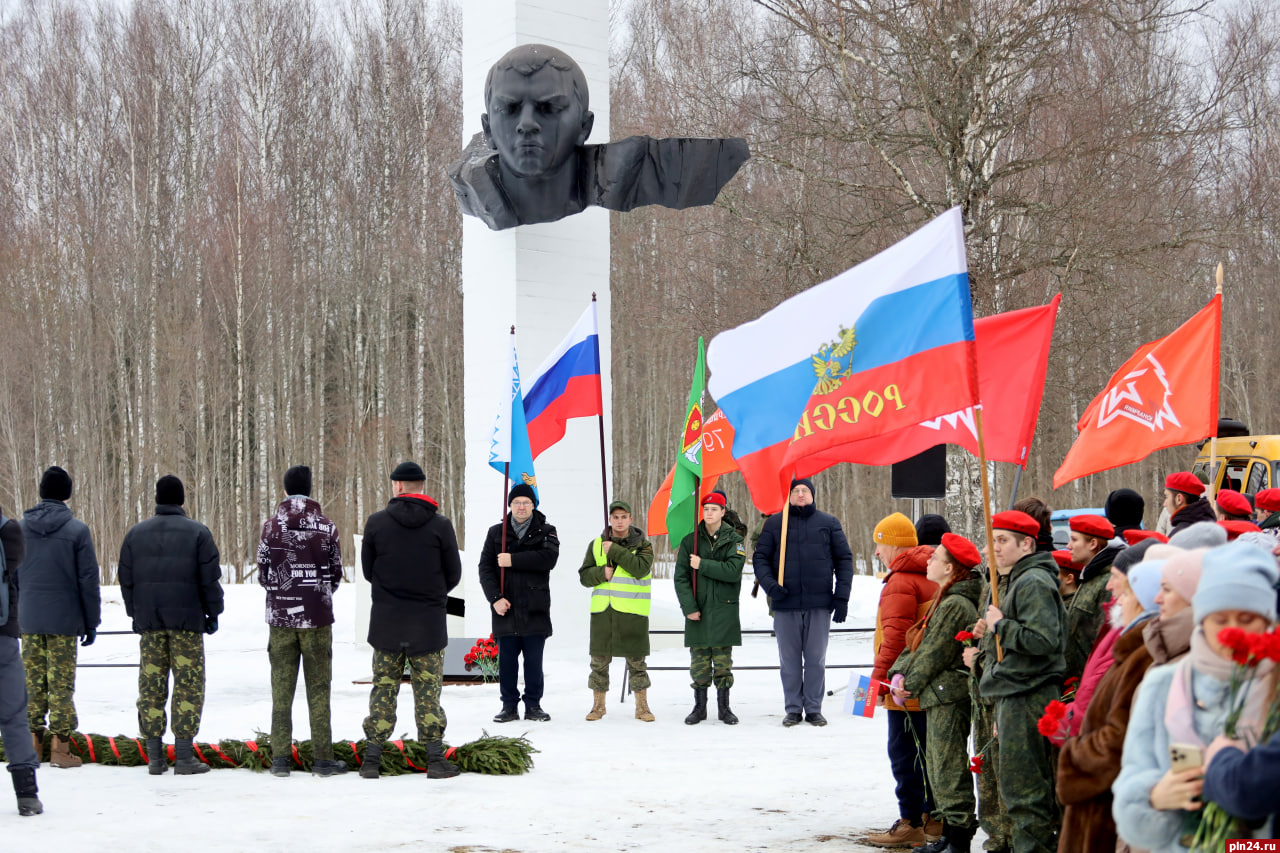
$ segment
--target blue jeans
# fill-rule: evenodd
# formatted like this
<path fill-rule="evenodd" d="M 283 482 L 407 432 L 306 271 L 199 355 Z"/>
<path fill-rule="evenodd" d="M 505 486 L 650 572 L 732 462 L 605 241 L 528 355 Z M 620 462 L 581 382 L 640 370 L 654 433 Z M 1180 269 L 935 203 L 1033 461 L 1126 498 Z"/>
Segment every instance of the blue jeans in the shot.
<path fill-rule="evenodd" d="M 38 768 L 40 762 L 35 752 L 30 732 L 27 711 L 27 693 L 24 670 L 18 639 L 14 637 L 0 636 L 0 734 L 10 769 Z"/>
<path fill-rule="evenodd" d="M 523 698 L 526 709 L 539 707 L 544 690 L 543 659 L 546 636 L 538 635 L 508 635 L 498 637 L 500 697 L 504 708 L 516 708 L 521 698 L 518 686 L 519 658 L 523 653 L 525 688 Z"/>
<path fill-rule="evenodd" d="M 922 711 L 913 712 L 888 710 L 888 754 L 896 784 L 895 791 L 899 806 L 900 817 L 918 821 L 923 813 L 932 812 L 932 803 L 926 787 L 925 749 L 927 734 L 927 722 L 926 713 Z"/>

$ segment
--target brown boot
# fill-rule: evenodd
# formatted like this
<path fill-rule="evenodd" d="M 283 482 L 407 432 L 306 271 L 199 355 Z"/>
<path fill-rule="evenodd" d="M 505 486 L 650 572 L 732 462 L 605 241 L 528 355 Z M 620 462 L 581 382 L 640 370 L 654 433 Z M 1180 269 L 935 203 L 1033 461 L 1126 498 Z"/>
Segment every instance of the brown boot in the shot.
<path fill-rule="evenodd" d="M 648 690 L 642 689 L 635 691 L 635 718 L 643 721 L 650 722 L 655 721 L 655 717 L 648 707 L 646 694 Z"/>
<path fill-rule="evenodd" d="M 67 769 L 80 767 L 82 763 L 81 758 L 70 753 L 70 740 L 54 734 L 52 741 L 50 762 L 53 767 Z"/>
<path fill-rule="evenodd" d="M 593 691 L 593 705 L 590 711 L 586 717 L 586 721 L 595 721 L 601 719 L 606 713 L 606 691 Z"/>
<path fill-rule="evenodd" d="M 923 830 L 927 841 L 932 842 L 941 839 L 944 834 L 944 829 L 942 823 L 934 819 L 927 813 L 922 815 Z"/>
<path fill-rule="evenodd" d="M 863 843 L 878 847 L 898 847 L 907 848 L 927 843 L 922 826 L 913 826 L 907 818 L 899 818 L 887 832 L 871 835 L 862 839 Z"/>

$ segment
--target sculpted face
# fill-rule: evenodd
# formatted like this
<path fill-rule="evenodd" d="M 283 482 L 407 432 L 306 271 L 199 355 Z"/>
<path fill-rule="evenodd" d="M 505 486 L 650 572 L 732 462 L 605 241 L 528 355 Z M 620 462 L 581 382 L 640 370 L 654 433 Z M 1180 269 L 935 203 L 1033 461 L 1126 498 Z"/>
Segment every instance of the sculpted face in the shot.
<path fill-rule="evenodd" d="M 487 113 L 481 119 L 488 145 L 498 151 L 501 164 L 520 177 L 533 178 L 553 174 L 570 160 L 576 147 L 584 144 L 591 130 L 594 115 L 585 109 L 574 92 L 569 74 L 546 64 L 529 76 L 512 69 L 502 69 L 494 73 Z"/>

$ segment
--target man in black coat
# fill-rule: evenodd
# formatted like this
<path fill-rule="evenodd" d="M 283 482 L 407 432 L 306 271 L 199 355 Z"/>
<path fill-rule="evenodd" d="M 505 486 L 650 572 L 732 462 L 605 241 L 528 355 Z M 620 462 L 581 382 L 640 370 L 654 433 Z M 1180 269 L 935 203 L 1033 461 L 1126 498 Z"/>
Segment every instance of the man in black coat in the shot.
<path fill-rule="evenodd" d="M 8 603 L 7 620 L 0 627 L 0 734 L 17 798 L 20 815 L 29 816 L 42 813 L 36 782 L 36 769 L 39 765 L 39 756 L 32 739 L 28 723 L 27 698 L 24 667 L 19 649 L 19 630 L 18 607 L 19 586 L 17 569 L 25 554 L 25 538 L 19 522 L 5 518 L 0 511 L 0 542 L 4 555 L 3 572 L 8 589 Z"/>
<path fill-rule="evenodd" d="M 173 678 L 172 727 L 175 738 L 175 775 L 193 775 L 209 771 L 209 767 L 193 755 L 193 742 L 201 720 L 205 690 L 204 633 L 214 634 L 223 605 L 219 553 L 209 528 L 187 516 L 182 507 L 186 500 L 182 480 L 170 474 L 159 478 L 155 486 L 156 515 L 130 528 L 122 543 L 119 564 L 119 579 L 127 616 L 131 616 L 133 630 L 140 635 L 139 696 L 137 703 L 140 732 L 146 740 L 149 774 L 158 775 L 168 771 L 163 745 L 170 674 Z"/>
<path fill-rule="evenodd" d="M 545 642 L 551 633 L 549 574 L 558 560 L 559 542 L 556 530 L 536 508 L 536 494 L 531 486 L 521 483 L 513 487 L 508 498 L 509 513 L 503 522 L 492 526 L 488 531 L 479 562 L 479 576 L 484 593 L 493 610 L 493 635 L 498 643 L 500 692 L 503 708 L 493 721 L 503 723 L 519 719 L 518 706 L 521 697 L 518 687 L 519 655 L 524 654 L 525 720 L 546 721 L 551 718 L 540 706 L 544 685 L 542 660 Z"/>
<path fill-rule="evenodd" d="M 366 751 L 359 774 L 364 778 L 379 778 L 382 748 L 395 726 L 397 696 L 406 664 L 410 668 L 419 740 L 428 751 L 428 778 L 445 778 L 458 775 L 457 767 L 445 758 L 442 738 L 448 720 L 440 704 L 444 655 L 448 641 L 446 625 L 447 593 L 461 581 L 461 565 L 455 531 L 449 519 L 438 512 L 438 502 L 424 494 L 425 474 L 416 463 L 405 461 L 391 473 L 393 496 L 386 509 L 372 514 L 365 524 L 361 553 L 362 572 L 373 588 L 368 642 L 373 648 L 373 686 L 370 697 L 370 714 L 365 720 Z"/>
<path fill-rule="evenodd" d="M 63 468 L 54 465 L 45 471 L 39 485 L 40 503 L 25 511 L 22 526 L 26 541 L 26 555 L 20 569 L 23 591 L 19 617 L 23 628 L 22 652 L 27 681 L 29 725 L 33 733 L 42 736 L 47 718 L 52 739 L 50 764 L 60 768 L 79 768 L 82 760 L 69 752 L 69 736 L 78 726 L 74 698 L 78 636 L 85 647 L 93 643 L 100 618 L 99 568 L 89 529 L 83 522 L 75 518 L 66 503 L 72 495 L 73 481 Z"/>

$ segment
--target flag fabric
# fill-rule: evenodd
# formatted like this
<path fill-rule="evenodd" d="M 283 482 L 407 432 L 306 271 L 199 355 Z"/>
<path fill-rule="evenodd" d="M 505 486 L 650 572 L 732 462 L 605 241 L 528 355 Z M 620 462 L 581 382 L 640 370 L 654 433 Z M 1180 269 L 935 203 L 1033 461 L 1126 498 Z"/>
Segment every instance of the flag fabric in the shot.
<path fill-rule="evenodd" d="M 507 376 L 509 383 L 501 398 L 491 437 L 489 464 L 499 472 L 507 473 L 512 482 L 529 484 L 537 494 L 537 485 L 523 403 L 513 329 L 510 339 L 510 356 Z"/>
<path fill-rule="evenodd" d="M 781 510 L 791 472 L 802 469 L 806 459 L 856 441 L 899 430 L 974 404 L 977 398 L 973 321 L 960 210 L 954 207 L 890 248 L 830 280 L 789 299 L 755 320 L 715 336 L 708 351 L 711 394 L 735 428 L 734 453 L 756 506 L 767 513 Z"/>
<path fill-rule="evenodd" d="M 880 682 L 867 676 L 854 673 L 850 676 L 850 681 L 846 691 L 844 706 L 845 712 L 854 716 L 873 718 L 879 692 Z"/>
<path fill-rule="evenodd" d="M 536 457 L 564 437 L 567 419 L 603 415 L 600 356 L 596 304 L 594 299 L 565 339 L 556 347 L 539 368 L 528 386 L 529 390 L 524 400 L 532 458 Z"/>
<path fill-rule="evenodd" d="M 677 549 L 686 536 L 695 530 L 700 514 L 700 502 L 697 483 L 702 478 L 703 460 L 703 421 L 702 410 L 705 394 L 705 354 L 703 338 L 699 336 L 697 356 L 689 396 L 669 501 L 665 515 L 671 541 Z"/>
<path fill-rule="evenodd" d="M 1053 332 L 1061 295 L 1048 304 L 990 316 L 974 320 L 975 344 L 987 459 L 1025 466 L 1038 419 Z M 848 444 L 810 457 L 795 469 L 798 476 L 810 476 L 840 461 L 883 466 L 913 456 L 939 444 L 957 445 L 977 456 L 979 452 L 975 407 L 970 407 L 934 418 L 901 430 Z"/>
<path fill-rule="evenodd" d="M 702 479 L 699 497 L 704 498 L 713 491 L 721 475 L 738 470 L 737 462 L 732 456 L 733 428 L 720 409 L 705 418 L 703 424 Z M 673 465 L 650 504 L 647 516 L 647 534 L 651 536 L 667 534 L 666 516 L 676 469 Z"/>
<path fill-rule="evenodd" d="M 1077 424 L 1079 434 L 1053 478 L 1054 489 L 1086 475 L 1137 462 L 1156 450 L 1196 442 L 1214 434 L 1218 419 L 1221 325 L 1221 295 L 1216 295 L 1207 305 L 1171 334 L 1143 345 L 1120 367 L 1086 409 Z"/>

